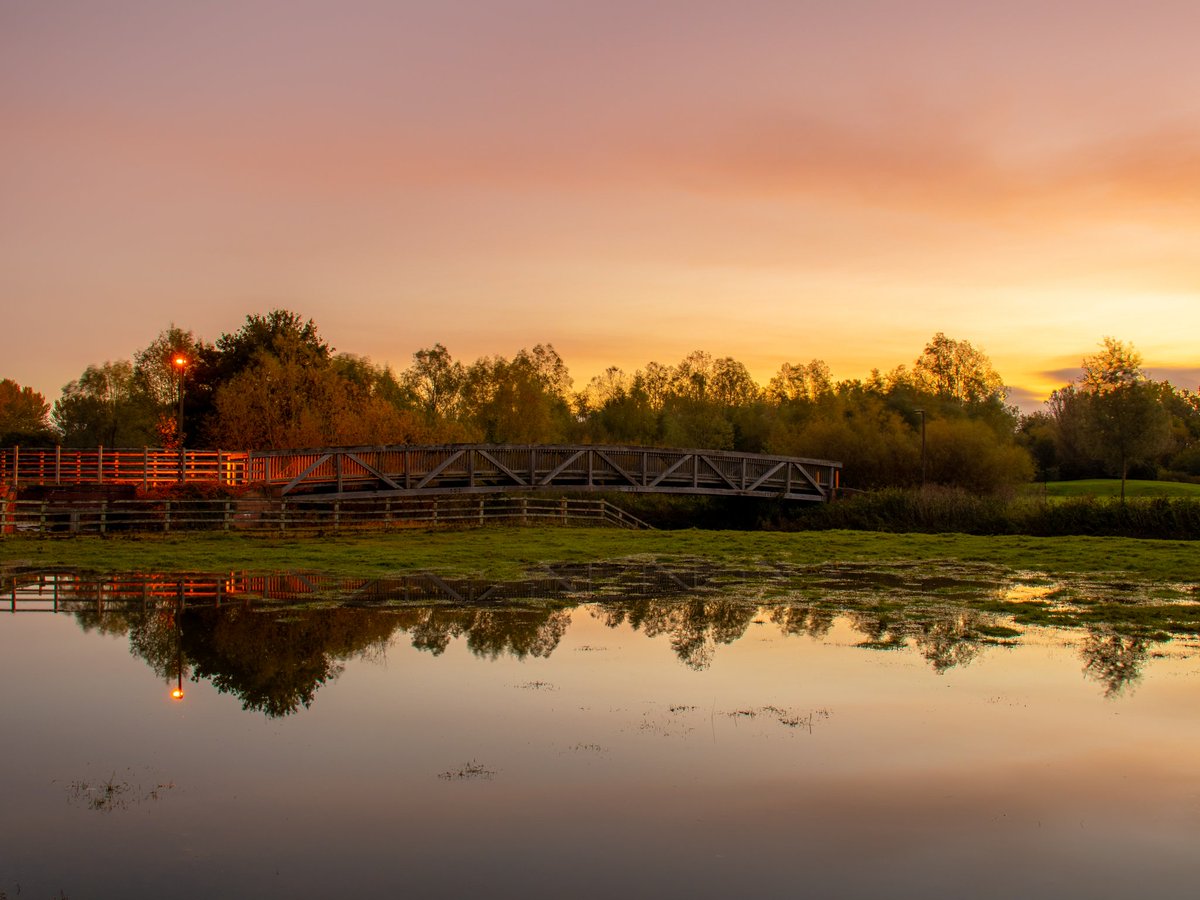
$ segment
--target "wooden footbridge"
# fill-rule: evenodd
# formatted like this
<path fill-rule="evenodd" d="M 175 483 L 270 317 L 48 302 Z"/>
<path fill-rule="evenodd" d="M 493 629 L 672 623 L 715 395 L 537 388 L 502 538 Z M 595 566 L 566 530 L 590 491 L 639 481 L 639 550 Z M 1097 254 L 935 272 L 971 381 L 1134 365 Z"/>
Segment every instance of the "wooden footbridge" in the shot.
<path fill-rule="evenodd" d="M 771 498 L 818 503 L 832 499 L 838 489 L 841 463 L 827 460 L 716 451 L 593 445 L 460 445 L 347 447 L 262 452 L 126 449 L 7 448 L 0 451 L 0 484 L 19 489 L 31 486 L 128 485 L 149 489 L 185 483 L 207 483 L 233 487 L 256 487 L 284 497 L 324 499 L 516 492 L 622 492 Z"/>

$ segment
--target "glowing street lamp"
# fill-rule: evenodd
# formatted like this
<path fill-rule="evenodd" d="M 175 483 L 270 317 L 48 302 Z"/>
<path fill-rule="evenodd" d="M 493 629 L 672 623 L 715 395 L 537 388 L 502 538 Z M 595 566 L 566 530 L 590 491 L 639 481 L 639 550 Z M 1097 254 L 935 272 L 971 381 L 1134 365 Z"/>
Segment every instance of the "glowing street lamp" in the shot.
<path fill-rule="evenodd" d="M 176 353 L 171 361 L 178 373 L 178 394 L 179 398 L 178 413 L 178 426 L 177 433 L 180 447 L 182 451 L 184 440 L 184 377 L 188 359 L 183 353 Z"/>

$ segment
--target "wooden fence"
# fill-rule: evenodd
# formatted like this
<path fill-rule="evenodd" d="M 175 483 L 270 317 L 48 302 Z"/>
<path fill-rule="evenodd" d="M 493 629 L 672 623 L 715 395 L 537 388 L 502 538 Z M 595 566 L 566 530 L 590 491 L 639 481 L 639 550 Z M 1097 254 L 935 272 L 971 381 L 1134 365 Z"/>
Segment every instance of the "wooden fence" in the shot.
<path fill-rule="evenodd" d="M 200 500 L 16 500 L 0 497 L 0 535 L 204 531 L 306 532 L 429 526 L 460 527 L 490 523 L 554 523 L 568 525 L 603 525 L 630 528 L 650 528 L 647 524 L 604 499 L 583 499 L 494 494 L 421 498 L 372 498 L 325 501 L 260 498 Z"/>

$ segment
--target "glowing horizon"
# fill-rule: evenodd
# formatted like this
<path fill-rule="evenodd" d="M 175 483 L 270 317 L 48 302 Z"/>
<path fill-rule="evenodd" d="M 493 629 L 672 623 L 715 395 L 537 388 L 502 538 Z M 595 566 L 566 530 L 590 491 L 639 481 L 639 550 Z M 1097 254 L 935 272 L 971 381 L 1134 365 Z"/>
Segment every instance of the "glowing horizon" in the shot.
<path fill-rule="evenodd" d="M 463 361 L 549 342 L 559 350 L 580 389 L 610 364 L 632 371 L 653 360 L 672 365 L 694 349 L 742 360 L 762 384 L 784 363 L 824 359 L 839 380 L 911 363 L 938 330 L 982 349 L 1029 409 L 1108 334 L 1137 346 L 1150 370 L 1194 390 L 1200 382 L 1200 256 L 1200 109 L 1193 96 L 1200 69 L 1191 38 L 1200 27 L 1200 8 L 1180 3 L 1020 2 L 997 9 L 938 0 L 839 4 L 562 2 L 515 0 L 477 4 L 268 2 L 211 5 L 123 1 L 7 7 L 0 15 L 0 110 L 9 126 L 0 154 L 0 294 L 5 301 L 0 373 L 54 399 L 89 364 L 130 356 L 173 322 L 210 341 L 252 315 L 280 306 L 314 319 L 335 347 L 403 370 L 416 350 L 441 342 Z"/>

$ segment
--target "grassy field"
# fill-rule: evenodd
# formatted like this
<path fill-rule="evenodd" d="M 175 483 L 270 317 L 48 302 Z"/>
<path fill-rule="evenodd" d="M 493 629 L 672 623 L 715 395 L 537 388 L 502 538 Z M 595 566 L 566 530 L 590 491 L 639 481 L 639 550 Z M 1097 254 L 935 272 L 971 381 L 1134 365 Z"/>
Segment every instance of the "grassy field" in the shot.
<path fill-rule="evenodd" d="M 1030 495 L 1054 498 L 1075 498 L 1079 497 L 1116 498 L 1120 496 L 1121 484 L 1120 479 L 1084 479 L 1084 480 L 1038 483 L 1030 486 L 1027 491 Z M 1158 481 L 1128 480 L 1126 484 L 1126 498 L 1159 497 L 1178 497 L 1200 499 L 1200 484 Z"/>
<path fill-rule="evenodd" d="M 1011 570 L 1065 573 L 1122 573 L 1132 578 L 1200 583 L 1200 555 L 1192 542 L 1101 537 L 1049 537 L 823 531 L 817 532 L 705 531 L 634 532 L 611 529 L 532 527 L 465 530 L 415 530 L 282 538 L 218 534 L 113 537 L 83 536 L 64 538 L 6 537 L 0 541 L 0 566 L 64 567 L 86 572 L 264 572 L 296 570 L 367 577 L 423 571 L 447 574 L 513 578 L 549 563 L 639 559 L 669 561 L 695 558 L 740 568 L 773 563 L 817 566 L 831 562 L 952 561 L 995 564 Z"/>

